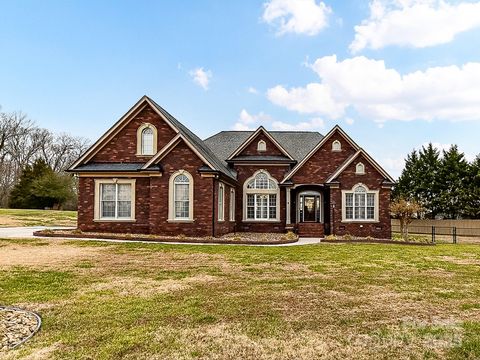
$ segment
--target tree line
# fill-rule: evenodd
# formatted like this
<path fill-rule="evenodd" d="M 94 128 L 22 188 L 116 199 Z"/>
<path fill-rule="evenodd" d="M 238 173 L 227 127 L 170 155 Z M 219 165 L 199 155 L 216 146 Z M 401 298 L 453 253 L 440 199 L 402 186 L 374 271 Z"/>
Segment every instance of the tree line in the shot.
<path fill-rule="evenodd" d="M 480 154 L 471 162 L 466 160 L 464 153 L 460 152 L 457 146 L 453 144 L 448 150 L 438 151 L 431 143 L 418 150 L 414 150 L 406 157 L 405 166 L 394 189 L 393 198 L 414 201 L 420 204 L 423 217 L 430 218 L 442 217 L 450 219 L 465 218 L 480 219 Z"/>
<path fill-rule="evenodd" d="M 65 196 L 67 191 L 75 192 L 75 182 L 73 177 L 62 172 L 82 153 L 88 148 L 89 143 L 87 139 L 73 136 L 64 133 L 56 134 L 46 129 L 39 127 L 22 112 L 0 112 L 0 207 L 28 207 L 39 208 L 55 206 L 60 206 L 59 202 L 64 203 L 69 200 L 75 201 L 76 196 Z M 52 196 L 59 196 L 55 201 Z"/>

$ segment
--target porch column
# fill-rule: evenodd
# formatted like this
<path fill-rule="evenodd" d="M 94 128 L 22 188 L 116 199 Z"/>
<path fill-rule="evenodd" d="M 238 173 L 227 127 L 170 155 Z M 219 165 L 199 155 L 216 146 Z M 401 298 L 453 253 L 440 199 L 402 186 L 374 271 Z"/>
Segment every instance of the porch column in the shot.
<path fill-rule="evenodd" d="M 286 224 L 287 226 L 291 225 L 291 189 L 292 188 L 288 187 L 286 189 Z"/>

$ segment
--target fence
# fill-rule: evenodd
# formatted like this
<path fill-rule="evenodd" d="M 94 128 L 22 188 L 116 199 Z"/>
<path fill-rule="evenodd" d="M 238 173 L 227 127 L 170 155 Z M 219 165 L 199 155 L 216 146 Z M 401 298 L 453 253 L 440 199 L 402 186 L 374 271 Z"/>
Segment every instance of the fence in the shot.
<path fill-rule="evenodd" d="M 480 244 L 480 220 L 414 220 L 408 227 L 409 234 L 417 240 L 421 241 L 437 243 L 475 243 Z M 399 236 L 400 232 L 400 226 L 399 221 L 394 219 L 392 222 L 392 236 Z"/>

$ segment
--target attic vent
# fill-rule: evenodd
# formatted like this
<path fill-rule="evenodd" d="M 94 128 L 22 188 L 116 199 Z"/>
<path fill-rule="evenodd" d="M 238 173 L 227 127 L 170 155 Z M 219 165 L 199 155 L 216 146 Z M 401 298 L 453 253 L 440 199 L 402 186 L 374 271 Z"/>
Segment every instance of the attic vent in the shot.
<path fill-rule="evenodd" d="M 356 166 L 356 174 L 359 175 L 364 175 L 365 173 L 365 168 L 364 164 L 360 162 Z"/>
<path fill-rule="evenodd" d="M 266 142 L 262 140 L 260 140 L 257 145 L 257 151 L 266 151 Z"/>
<path fill-rule="evenodd" d="M 333 140 L 332 147 L 332 151 L 341 151 L 341 145 L 340 141 L 336 140 L 334 142 Z"/>

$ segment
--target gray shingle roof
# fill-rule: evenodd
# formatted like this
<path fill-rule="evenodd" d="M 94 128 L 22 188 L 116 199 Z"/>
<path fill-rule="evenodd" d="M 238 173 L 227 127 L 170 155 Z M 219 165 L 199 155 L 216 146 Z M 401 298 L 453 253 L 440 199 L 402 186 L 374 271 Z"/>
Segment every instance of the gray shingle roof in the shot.
<path fill-rule="evenodd" d="M 276 161 L 287 162 L 292 163 L 293 161 L 289 158 L 285 156 L 271 155 L 264 155 L 266 156 L 258 155 L 250 155 L 246 156 L 236 156 L 231 160 L 240 161 Z"/>
<path fill-rule="evenodd" d="M 216 156 L 208 146 L 202 140 L 179 121 L 154 101 L 149 98 L 150 101 L 156 106 L 158 111 L 162 113 L 180 132 L 181 134 L 185 136 L 196 149 L 200 153 L 204 156 L 206 160 L 210 162 L 215 168 L 217 170 L 234 179 L 236 179 L 236 172 L 232 169 L 228 168 L 227 164 Z"/>
<path fill-rule="evenodd" d="M 87 164 L 78 166 L 75 169 L 76 172 L 99 172 L 103 171 L 114 172 L 131 172 L 140 171 L 144 164 L 142 163 L 89 163 Z M 147 170 L 152 171 L 159 171 L 160 169 L 159 165 L 154 165 Z"/>
<path fill-rule="evenodd" d="M 268 131 L 271 136 L 298 162 L 302 160 L 323 138 L 323 135 L 317 132 L 293 131 Z M 204 140 L 204 142 L 219 159 L 226 160 L 241 144 L 247 140 L 249 136 L 253 134 L 253 131 L 222 131 Z"/>

